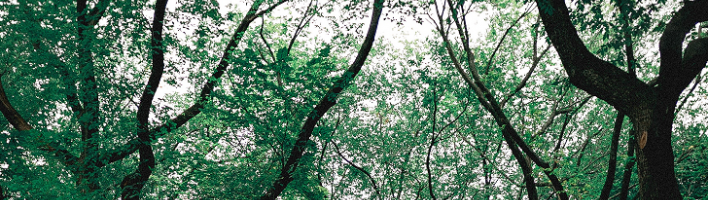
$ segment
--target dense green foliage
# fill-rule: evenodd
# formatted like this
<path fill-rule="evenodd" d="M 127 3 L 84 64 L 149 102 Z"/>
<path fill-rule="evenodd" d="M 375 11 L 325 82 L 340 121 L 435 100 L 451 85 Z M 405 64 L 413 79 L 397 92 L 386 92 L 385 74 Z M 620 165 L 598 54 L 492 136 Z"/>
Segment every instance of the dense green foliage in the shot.
<path fill-rule="evenodd" d="M 0 104 L 0 199 L 268 199 L 273 195 L 285 199 L 503 199 L 600 198 L 611 163 L 615 163 L 605 194 L 612 198 L 635 198 L 641 191 L 635 152 L 641 152 L 633 120 L 617 111 L 615 106 L 576 87 L 563 64 L 543 25 L 540 12 L 558 12 L 548 4 L 508 1 L 286 1 L 264 0 L 241 2 L 217 1 L 46 1 L 20 0 L 0 3 Z M 643 2 L 571 0 L 570 17 L 589 52 L 652 85 L 660 71 L 659 40 L 669 20 L 684 3 L 676 1 Z M 682 196 L 691 200 L 708 197 L 708 129 L 706 125 L 708 90 L 700 72 L 680 95 L 671 134 L 676 176 Z M 704 41 L 708 27 L 703 21 L 703 28 L 691 29 L 685 41 Z M 630 183 L 623 194 L 623 181 Z M 276 189 L 284 181 L 285 191 Z M 165 21 L 156 20 L 162 12 Z"/>

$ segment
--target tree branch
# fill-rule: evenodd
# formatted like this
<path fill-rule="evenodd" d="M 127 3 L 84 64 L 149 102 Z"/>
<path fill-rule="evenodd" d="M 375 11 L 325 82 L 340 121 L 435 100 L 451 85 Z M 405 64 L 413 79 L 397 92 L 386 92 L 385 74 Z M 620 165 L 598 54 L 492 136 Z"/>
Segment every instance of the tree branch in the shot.
<path fill-rule="evenodd" d="M 312 132 L 317 123 L 336 102 L 337 98 L 345 88 L 349 86 L 361 69 L 365 61 L 373 46 L 375 37 L 383 7 L 384 0 L 375 0 L 373 7 L 372 16 L 367 34 L 360 50 L 359 50 L 355 60 L 350 66 L 342 75 L 330 88 L 315 107 L 308 115 L 301 129 L 297 139 L 286 164 L 282 169 L 279 177 L 260 199 L 265 200 L 272 200 L 277 198 L 280 194 L 294 178 L 292 176 L 299 164 L 300 159 L 304 153 L 308 146 Z"/>
<path fill-rule="evenodd" d="M 621 112 L 628 114 L 633 119 L 643 119 L 648 114 L 637 111 L 645 110 L 655 101 L 653 89 L 651 87 L 622 70 L 608 62 L 600 59 L 590 52 L 579 37 L 577 31 L 571 22 L 568 9 L 563 0 L 536 0 L 540 14 L 549 38 L 557 51 L 563 53 L 559 55 L 571 82 L 579 88 L 584 90 L 590 94 L 604 100 Z M 648 129 L 648 122 L 643 122 L 641 128 Z"/>
<path fill-rule="evenodd" d="M 4 74 L 0 74 L 0 110 L 5 118 L 19 131 L 25 131 L 33 129 L 33 127 L 29 125 L 26 121 L 15 109 L 10 103 L 7 97 L 3 87 L 1 79 Z"/>
<path fill-rule="evenodd" d="M 151 29 L 152 37 L 151 43 L 152 63 L 152 67 L 150 76 L 142 93 L 137 112 L 138 127 L 146 133 L 138 136 L 143 140 L 147 141 L 149 139 L 147 134 L 148 126 L 148 119 L 153 102 L 154 97 L 161 81 L 162 76 L 164 72 L 164 48 L 162 42 L 163 22 L 165 15 L 165 8 L 168 0 L 158 0 L 154 14 L 153 25 Z"/>
<path fill-rule="evenodd" d="M 440 26 L 436 27 L 444 42 L 445 47 L 453 64 L 462 77 L 474 91 L 479 101 L 493 116 L 498 125 L 502 128 L 502 135 L 515 158 L 519 164 L 523 172 L 524 178 L 529 199 L 539 199 L 533 178 L 531 167 L 522 153 L 518 148 L 520 147 L 536 164 L 545 168 L 550 166 L 541 160 L 526 144 L 518 135 L 511 125 L 491 93 L 486 87 L 478 73 L 475 64 L 475 56 L 469 45 L 469 38 L 468 34 L 464 32 L 465 28 L 459 21 L 457 8 L 451 8 L 452 19 L 457 27 L 458 33 L 462 40 L 463 47 L 466 54 L 468 66 L 470 69 L 472 78 L 462 69 L 461 64 L 456 57 L 446 33 L 442 17 L 445 11 L 440 12 L 436 2 L 434 2 Z M 447 4 L 454 5 L 451 0 L 446 0 Z M 466 18 L 463 14 L 462 19 Z"/>
<path fill-rule="evenodd" d="M 695 79 L 694 84 L 688 92 L 681 103 L 677 108 L 675 112 L 675 115 L 680 112 L 687 101 L 692 95 L 692 94 L 700 83 L 701 81 L 701 76 L 699 75 L 697 75 Z"/>
<path fill-rule="evenodd" d="M 500 103 L 500 107 L 504 107 L 507 102 L 517 93 L 526 86 L 527 83 L 533 73 L 539 64 L 541 59 L 548 51 L 551 47 L 551 45 L 548 45 L 541 53 L 538 57 L 533 57 L 533 62 L 531 67 L 520 83 L 517 86 L 514 90 L 514 91 L 506 95 L 506 98 L 501 101 Z M 534 47 L 534 52 L 536 52 L 536 50 Z"/>
<path fill-rule="evenodd" d="M 2 77 L 5 73 L 0 73 L 0 111 L 3 115 L 10 123 L 17 130 L 21 132 L 32 130 L 33 128 L 14 108 L 10 103 L 2 84 Z M 57 144 L 53 144 L 46 142 L 41 138 L 31 142 L 39 142 L 40 149 L 49 152 L 54 152 L 54 157 L 58 158 L 62 163 L 68 166 L 74 165 L 78 159 L 77 157 L 66 150 L 61 148 L 59 148 Z M 26 139 L 25 135 L 22 135 L 21 138 Z"/>
<path fill-rule="evenodd" d="M 708 60 L 708 38 L 701 38 L 689 42 L 685 50 L 682 62 L 682 67 L 680 70 L 679 74 L 671 74 L 676 79 L 682 81 L 673 84 L 681 84 L 676 86 L 681 89 L 679 93 L 689 85 L 692 79 L 699 75 L 700 72 L 706 67 L 706 63 Z"/>
<path fill-rule="evenodd" d="M 660 39 L 659 48 L 661 59 L 658 84 L 662 89 L 662 94 L 677 98 L 683 90 L 705 65 L 706 59 L 706 51 L 707 39 L 699 39 L 692 41 L 686 49 L 686 53 L 682 60 L 682 48 L 686 34 L 699 22 L 708 20 L 708 14 L 705 10 L 708 5 L 708 0 L 698 0 L 694 1 L 684 1 L 684 6 L 678 10 L 668 23 Z"/>
<path fill-rule="evenodd" d="M 375 180 L 368 171 L 357 165 L 348 159 L 343 155 L 339 149 L 338 144 L 337 146 L 336 142 L 331 142 L 335 148 L 336 151 L 335 152 L 351 166 L 360 171 L 366 175 L 373 186 L 373 188 L 375 191 L 379 199 L 382 199 L 383 197 L 380 193 L 379 189 Z"/>
<path fill-rule="evenodd" d="M 436 195 L 435 197 L 434 189 L 432 181 L 433 180 L 430 167 L 430 158 L 433 148 L 437 141 L 437 136 L 435 132 L 437 121 L 436 122 L 437 117 L 436 117 L 438 109 L 437 105 L 438 101 L 436 86 L 436 82 L 435 82 L 432 87 L 433 91 L 433 101 L 434 107 L 433 105 L 432 122 L 432 132 L 431 130 L 432 135 L 430 145 L 428 146 L 425 165 L 426 165 L 427 178 L 429 195 L 430 195 L 432 200 L 437 200 Z"/>
<path fill-rule="evenodd" d="M 209 96 L 220 78 L 225 72 L 228 67 L 233 51 L 239 43 L 248 27 L 252 21 L 266 13 L 273 10 L 277 6 L 288 0 L 282 0 L 263 11 L 256 13 L 259 7 L 263 1 L 258 1 L 251 7 L 246 15 L 241 21 L 227 46 L 217 67 L 212 74 L 207 80 L 194 104 L 175 117 L 161 125 L 150 130 L 149 133 L 150 140 L 152 141 L 180 127 L 192 118 L 201 113 L 201 109 L 206 105 Z M 102 156 L 98 165 L 102 166 L 115 161 L 120 160 L 136 151 L 140 142 L 138 138 L 134 138 L 125 144 Z"/>
<path fill-rule="evenodd" d="M 576 165 L 578 168 L 581 164 L 582 158 L 584 156 L 584 152 L 587 147 L 588 144 L 590 144 L 591 140 L 598 135 L 603 131 L 602 127 L 600 127 L 599 130 L 592 135 L 590 136 L 582 143 L 580 151 L 576 151 L 573 155 L 572 157 L 578 156 L 576 161 Z"/>
<path fill-rule="evenodd" d="M 89 16 L 86 0 L 78 0 L 76 4 L 76 15 L 77 45 L 77 63 L 79 71 L 79 89 L 78 93 L 79 101 L 84 108 L 79 115 L 76 115 L 81 133 L 81 149 L 79 157 L 79 168 L 77 172 L 77 184 L 82 192 L 91 192 L 99 189 L 98 178 L 98 173 L 95 172 L 97 168 L 94 164 L 100 156 L 97 141 L 94 137 L 102 123 L 100 116 L 101 101 L 99 101 L 99 96 L 98 83 L 96 77 L 96 64 L 94 60 L 92 48 L 95 35 L 92 33 L 93 25 L 91 24 L 92 16 Z"/>
<path fill-rule="evenodd" d="M 141 191 L 150 176 L 155 165 L 155 157 L 150 142 L 149 125 L 148 120 L 153 99 L 158 88 L 164 71 L 164 54 L 162 41 L 163 27 L 167 0 L 157 0 L 153 20 L 153 24 L 151 29 L 152 37 L 151 43 L 152 63 L 151 73 L 140 100 L 137 112 L 138 129 L 139 149 L 140 161 L 136 170 L 132 173 L 124 177 L 121 186 L 123 190 L 121 195 L 122 199 L 139 199 Z"/>
<path fill-rule="evenodd" d="M 530 11 L 530 6 L 526 11 L 519 16 L 506 30 L 505 32 L 492 53 L 487 63 L 484 74 L 488 74 L 490 67 L 495 56 L 505 39 L 508 34 L 511 30 L 513 28 L 517 25 L 519 21 L 525 17 Z"/>
<path fill-rule="evenodd" d="M 601 194 L 599 199 L 604 200 L 608 199 L 613 186 L 617 164 L 617 154 L 619 142 L 619 138 L 624 120 L 624 113 L 618 113 L 616 117 L 614 130 L 611 142 L 610 155 L 605 183 L 601 191 Z"/>
<path fill-rule="evenodd" d="M 625 162 L 624 165 L 623 179 L 620 191 L 620 200 L 626 200 L 627 198 L 630 187 L 629 186 L 629 182 L 631 181 L 631 177 L 633 173 L 633 169 L 635 164 L 635 156 L 634 158 L 636 140 L 632 138 L 630 138 L 627 142 L 627 155 L 630 159 Z M 632 187 L 636 186 L 636 184 L 633 186 Z"/>

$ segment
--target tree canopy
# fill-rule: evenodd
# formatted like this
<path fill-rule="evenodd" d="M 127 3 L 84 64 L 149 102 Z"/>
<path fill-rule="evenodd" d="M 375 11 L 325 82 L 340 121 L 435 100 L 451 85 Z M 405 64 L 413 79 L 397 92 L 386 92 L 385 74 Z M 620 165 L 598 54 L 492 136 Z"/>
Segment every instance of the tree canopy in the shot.
<path fill-rule="evenodd" d="M 700 199 L 708 196 L 708 133 L 706 125 L 708 90 L 704 80 L 708 51 L 708 0 L 643 2 L 630 0 L 590 1 L 537 0 L 533 1 L 372 0 L 368 1 L 297 0 L 212 1 L 15 0 L 0 3 L 0 199 L 514 199 Z"/>

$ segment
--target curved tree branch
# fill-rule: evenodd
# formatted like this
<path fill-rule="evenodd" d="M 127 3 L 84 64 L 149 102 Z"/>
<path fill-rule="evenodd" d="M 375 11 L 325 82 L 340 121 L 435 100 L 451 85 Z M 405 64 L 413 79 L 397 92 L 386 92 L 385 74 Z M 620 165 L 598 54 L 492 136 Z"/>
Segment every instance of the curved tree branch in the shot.
<path fill-rule="evenodd" d="M 292 176 L 299 164 L 301 158 L 308 146 L 312 132 L 318 122 L 336 102 L 337 98 L 345 88 L 349 86 L 361 69 L 366 59 L 372 48 L 383 7 L 384 0 L 375 0 L 372 13 L 373 12 L 367 34 L 363 43 L 354 61 L 347 70 L 342 75 L 330 88 L 315 107 L 308 115 L 301 129 L 297 139 L 286 164 L 281 170 L 280 175 L 274 183 L 260 199 L 265 200 L 271 200 L 276 199 L 294 178 Z"/>
<path fill-rule="evenodd" d="M 702 77 L 699 75 L 697 75 L 695 79 L 694 84 L 683 99 L 683 101 L 679 105 L 676 110 L 675 113 L 679 113 L 680 112 L 687 101 L 692 95 L 692 94 L 700 83 L 701 83 Z"/>
<path fill-rule="evenodd" d="M 662 92 L 668 92 L 663 94 L 670 97 L 677 96 L 687 87 L 690 82 L 705 66 L 708 50 L 706 50 L 708 39 L 702 38 L 691 41 L 686 49 L 685 55 L 682 57 L 682 48 L 686 34 L 699 22 L 708 20 L 708 14 L 705 10 L 708 5 L 708 0 L 698 0 L 696 1 L 684 1 L 684 6 L 678 10 L 668 23 L 665 30 L 660 39 L 659 48 L 661 59 L 658 85 L 663 88 Z"/>
<path fill-rule="evenodd" d="M 137 113 L 138 128 L 139 152 L 140 157 L 138 167 L 133 173 L 126 175 L 121 183 L 121 187 L 123 190 L 121 194 L 122 199 L 139 199 L 141 190 L 149 179 L 155 164 L 155 157 L 150 142 L 149 128 L 148 120 L 153 99 L 158 88 L 164 71 L 164 60 L 163 41 L 162 37 L 166 6 L 168 0 L 157 0 L 153 20 L 153 24 L 151 29 L 152 37 L 151 43 L 152 63 L 151 75 L 141 97 Z"/>
<path fill-rule="evenodd" d="M 643 119 L 649 114 L 638 111 L 645 110 L 655 99 L 653 96 L 654 93 L 651 87 L 610 63 L 600 59 L 590 52 L 579 37 L 577 31 L 571 22 L 568 10 L 563 0 L 537 0 L 539 11 L 549 37 L 556 50 L 564 53 L 558 53 L 571 82 L 577 87 L 584 90 L 590 94 L 604 100 L 615 107 L 621 112 L 627 113 L 632 119 Z M 642 121 L 642 129 L 648 129 L 648 121 Z"/>
<path fill-rule="evenodd" d="M 537 164 L 545 168 L 549 167 L 548 163 L 543 162 L 526 144 L 518 135 L 513 128 L 489 90 L 487 89 L 477 71 L 474 62 L 475 56 L 470 47 L 468 35 L 464 31 L 464 27 L 459 21 L 456 7 L 451 9 L 452 19 L 457 27 L 468 61 L 467 60 L 472 76 L 471 78 L 462 68 L 461 64 L 457 59 L 447 36 L 446 28 L 443 25 L 443 18 L 444 10 L 440 13 L 436 2 L 435 7 L 440 25 L 436 27 L 444 42 L 444 45 L 454 66 L 462 77 L 473 90 L 479 101 L 493 116 L 498 125 L 502 128 L 502 135 L 520 166 L 523 173 L 529 199 L 538 199 L 538 196 L 531 168 L 522 152 L 518 149 L 519 147 Z M 450 0 L 446 0 L 447 4 L 454 6 L 454 3 Z M 550 180 L 554 178 L 549 176 Z M 462 18 L 466 17 L 463 14 Z"/>
<path fill-rule="evenodd" d="M 509 32 L 517 25 L 519 21 L 525 17 L 530 11 L 531 10 L 530 8 L 532 7 L 530 7 L 523 13 L 511 24 L 509 28 L 507 28 L 505 32 L 492 53 L 489 59 L 488 60 L 486 68 L 484 73 L 485 75 L 489 73 L 489 70 L 496 54 L 504 41 Z"/>
<path fill-rule="evenodd" d="M 6 72 L 0 72 L 0 111 L 5 119 L 7 119 L 14 128 L 20 132 L 28 131 L 33 129 L 32 125 L 30 125 L 12 105 L 9 100 L 3 86 L 2 81 L 2 76 L 4 76 Z M 39 138 L 39 145 L 40 149 L 49 152 L 54 152 L 54 157 L 58 159 L 62 163 L 68 166 L 74 165 L 79 158 L 69 152 L 65 149 L 60 147 L 58 144 L 47 142 Z M 24 134 L 21 138 L 26 139 Z M 31 142 L 37 142 L 36 140 Z"/>
<path fill-rule="evenodd" d="M 375 191 L 379 199 L 382 199 L 383 197 L 380 193 L 379 189 L 375 180 L 368 171 L 357 165 L 345 157 L 341 152 L 336 142 L 331 142 L 335 148 L 337 154 L 343 159 L 351 166 L 358 170 L 366 175 L 373 186 L 373 188 Z"/>
<path fill-rule="evenodd" d="M 675 177 L 671 135 L 675 108 L 680 95 L 683 90 L 705 65 L 705 59 L 692 60 L 694 54 L 690 53 L 682 59 L 681 54 L 684 37 L 697 22 L 708 20 L 708 13 L 704 12 L 708 4 L 708 0 L 684 1 L 684 6 L 677 11 L 667 25 L 661 38 L 660 45 L 661 64 L 656 88 L 643 83 L 635 78 L 632 74 L 625 72 L 608 62 L 601 60 L 588 51 L 579 37 L 577 31 L 571 22 L 568 9 L 563 0 L 536 0 L 541 16 L 547 32 L 560 57 L 564 67 L 572 83 L 579 88 L 607 102 L 619 111 L 629 116 L 635 129 L 634 133 L 639 142 L 638 155 L 640 186 L 640 196 L 644 199 L 681 199 L 679 187 Z M 701 48 L 700 39 L 694 43 Z M 690 62 L 698 66 L 689 66 Z"/>
<path fill-rule="evenodd" d="M 27 123 L 25 119 L 20 115 L 10 103 L 7 97 L 3 87 L 1 79 L 3 75 L 0 73 L 0 110 L 5 118 L 19 131 L 25 131 L 33 129 L 33 127 Z"/>
<path fill-rule="evenodd" d="M 150 129 L 149 134 L 150 140 L 152 141 L 180 127 L 192 118 L 201 113 L 201 109 L 205 106 L 208 101 L 209 96 L 215 87 L 221 77 L 229 66 L 229 61 L 232 57 L 233 51 L 242 39 L 245 32 L 252 21 L 287 1 L 288 0 L 282 0 L 262 11 L 258 12 L 257 11 L 263 1 L 256 1 L 249 10 L 245 17 L 244 16 L 224 51 L 221 59 L 217 67 L 209 78 L 208 78 L 199 95 L 196 102 L 177 116 L 157 127 Z M 122 159 L 138 150 L 141 143 L 137 137 L 131 140 L 102 156 L 97 165 L 102 166 Z"/>
<path fill-rule="evenodd" d="M 682 88 L 686 88 L 691 79 L 696 76 L 700 73 L 702 69 L 706 67 L 706 63 L 708 60 L 708 38 L 701 38 L 689 42 L 685 50 L 683 58 L 682 63 L 685 69 L 686 70 L 682 70 L 690 74 L 683 74 L 683 78 L 686 80 Z"/>

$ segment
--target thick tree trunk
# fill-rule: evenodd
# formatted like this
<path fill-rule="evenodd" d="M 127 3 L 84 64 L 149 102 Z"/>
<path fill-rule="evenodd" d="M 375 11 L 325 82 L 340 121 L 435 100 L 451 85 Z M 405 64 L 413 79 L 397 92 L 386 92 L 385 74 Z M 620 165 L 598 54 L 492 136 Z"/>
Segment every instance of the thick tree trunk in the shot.
<path fill-rule="evenodd" d="M 661 37 L 659 47 L 661 63 L 656 86 L 645 83 L 610 63 L 600 59 L 591 53 L 580 38 L 569 16 L 569 12 L 564 0 L 536 0 L 540 14 L 549 37 L 557 51 L 572 84 L 607 102 L 619 111 L 628 115 L 633 123 L 635 136 L 638 142 L 637 155 L 640 184 L 640 198 L 645 199 L 659 199 L 663 200 L 682 199 L 674 172 L 674 158 L 671 141 L 672 127 L 676 104 L 681 93 L 706 65 L 708 58 L 708 39 L 694 39 L 683 50 L 685 35 L 699 22 L 708 20 L 708 12 L 704 12 L 708 4 L 708 0 L 685 1 L 683 7 L 677 11 L 668 23 Z"/>
<path fill-rule="evenodd" d="M 653 113 L 651 124 L 648 134 L 646 145 L 643 149 L 637 147 L 637 162 L 639 170 L 640 194 L 640 199 L 682 199 L 674 171 L 674 157 L 671 140 L 672 128 L 675 104 L 672 106 L 658 106 Z M 659 110 L 667 110 L 665 114 Z M 640 138 L 639 133 L 634 136 Z"/>

